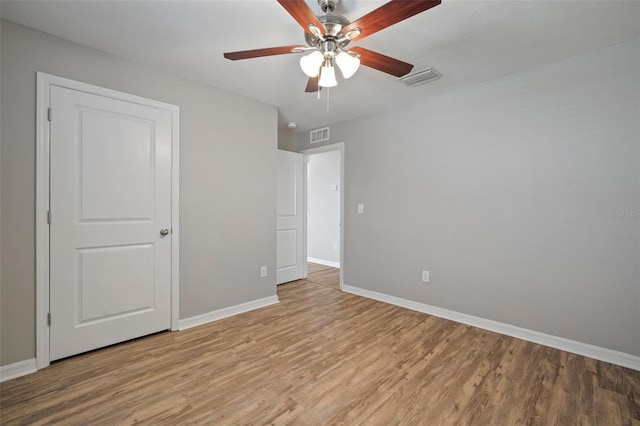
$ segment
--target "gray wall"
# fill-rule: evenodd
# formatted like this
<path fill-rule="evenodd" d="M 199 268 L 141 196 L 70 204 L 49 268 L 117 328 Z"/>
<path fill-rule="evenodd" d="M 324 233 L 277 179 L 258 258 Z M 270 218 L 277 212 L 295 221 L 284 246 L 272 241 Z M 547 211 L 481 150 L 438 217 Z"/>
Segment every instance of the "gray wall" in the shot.
<path fill-rule="evenodd" d="M 4 320 L 2 312 L 2 294 L 1 290 L 2 286 L 2 243 L 1 245 L 2 237 L 2 180 L 2 148 L 1 150 L 2 142 L 1 120 L 2 114 L 2 104 L 0 101 L 0 333 L 1 331 L 1 324 L 4 323 Z M 1 79 L 2 72 L 2 68 L 1 64 L 2 62 L 1 53 L 2 45 L 0 41 L 0 98 L 2 91 L 1 89 L 2 85 L 2 77 Z M 2 21 L 0 18 L 0 35 L 1 37 L 2 25 Z M 0 338 L 0 347 L 1 345 L 1 336 Z M 0 360 L 0 365 L 2 365 L 1 362 L 1 357 Z M 0 351 L 1 353 L 1 346 Z"/>
<path fill-rule="evenodd" d="M 174 104 L 181 106 L 180 212 L 181 216 L 180 263 L 180 317 L 185 318 L 276 294 L 274 272 L 267 278 L 259 278 L 259 267 L 266 264 L 270 271 L 275 271 L 275 159 L 277 143 L 277 112 L 276 108 L 41 33 L 6 21 L 2 23 L 1 80 L 1 128 L 2 262 L 0 296 L 1 313 L 0 366 L 35 357 L 35 235 L 34 226 L 35 192 L 35 72 L 40 71 Z M 251 126 L 246 126 L 246 116 L 251 116 Z"/>
<path fill-rule="evenodd" d="M 307 257 L 339 264 L 340 260 L 340 195 L 342 190 L 340 181 L 341 153 L 338 149 L 332 151 L 314 154 L 307 156 Z"/>
<path fill-rule="evenodd" d="M 296 132 L 292 130 L 279 128 L 278 133 L 278 149 L 293 152 L 298 152 L 298 136 Z"/>
<path fill-rule="evenodd" d="M 395 110 L 330 126 L 332 142 L 345 142 L 345 284 L 359 287 L 635 355 L 640 355 L 640 151 L 640 40 L 635 40 L 410 104 Z M 431 284 L 419 280 L 422 269 L 431 271 Z M 309 148 L 307 131 L 299 137 L 300 149 Z M 365 203 L 365 215 L 356 215 L 356 203 Z"/>

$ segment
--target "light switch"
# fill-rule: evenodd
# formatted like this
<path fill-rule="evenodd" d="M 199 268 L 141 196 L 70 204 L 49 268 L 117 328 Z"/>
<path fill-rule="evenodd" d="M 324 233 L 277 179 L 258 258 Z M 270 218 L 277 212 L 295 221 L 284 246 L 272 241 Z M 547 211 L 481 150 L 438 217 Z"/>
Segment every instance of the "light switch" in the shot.
<path fill-rule="evenodd" d="M 357 207 L 357 213 L 360 214 L 364 214 L 364 204 L 358 204 Z"/>
<path fill-rule="evenodd" d="M 333 191 L 337 191 L 338 189 L 338 185 L 332 185 L 331 190 Z"/>

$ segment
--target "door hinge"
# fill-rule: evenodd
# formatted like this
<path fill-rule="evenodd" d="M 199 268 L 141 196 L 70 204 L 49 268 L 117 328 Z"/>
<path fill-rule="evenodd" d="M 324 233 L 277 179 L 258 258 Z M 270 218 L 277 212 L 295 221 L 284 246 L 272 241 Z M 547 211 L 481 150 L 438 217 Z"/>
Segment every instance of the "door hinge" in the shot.
<path fill-rule="evenodd" d="M 52 120 L 52 111 L 51 107 L 49 107 L 47 113 L 47 118 L 50 123 Z"/>
<path fill-rule="evenodd" d="M 47 223 L 50 224 L 51 224 L 51 212 L 49 209 L 47 212 Z"/>
<path fill-rule="evenodd" d="M 50 326 L 51 326 L 51 313 L 47 313 L 47 325 Z"/>

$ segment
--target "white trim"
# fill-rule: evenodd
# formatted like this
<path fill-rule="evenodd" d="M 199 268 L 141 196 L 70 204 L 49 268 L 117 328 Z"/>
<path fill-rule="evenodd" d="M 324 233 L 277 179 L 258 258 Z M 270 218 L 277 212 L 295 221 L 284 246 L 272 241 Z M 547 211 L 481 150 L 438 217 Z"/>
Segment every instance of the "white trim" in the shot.
<path fill-rule="evenodd" d="M 50 364 L 49 343 L 49 328 L 45 322 L 49 311 L 49 227 L 47 221 L 47 212 L 49 208 L 49 189 L 50 125 L 47 115 L 50 104 L 50 89 L 52 85 L 85 92 L 169 111 L 171 115 L 172 125 L 172 165 L 171 190 L 172 216 L 171 303 L 171 330 L 177 330 L 179 326 L 179 132 L 180 110 L 178 106 L 117 91 L 44 73 L 36 72 L 37 83 L 36 92 L 37 101 L 36 110 L 36 363 L 37 369 L 45 368 Z"/>
<path fill-rule="evenodd" d="M 180 246 L 179 241 L 180 237 L 179 214 L 180 209 L 179 200 L 179 156 L 180 116 L 180 109 L 177 105 L 171 109 L 172 133 L 172 161 L 171 165 L 172 169 L 171 184 L 171 236 L 172 234 L 171 249 L 172 256 L 171 263 L 171 331 L 179 331 L 179 277 L 179 250 Z"/>
<path fill-rule="evenodd" d="M 180 320 L 179 330 L 183 330 L 187 329 L 236 315 L 254 310 L 279 303 L 279 298 L 275 295 L 259 299 L 220 309 L 188 318 Z"/>
<path fill-rule="evenodd" d="M 26 360 L 3 366 L 0 366 L 0 382 L 4 382 L 9 380 L 37 372 L 36 359 L 34 358 Z"/>
<path fill-rule="evenodd" d="M 340 263 L 322 259 L 308 257 L 307 260 L 309 262 L 319 264 L 326 266 L 337 268 L 340 268 Z"/>
<path fill-rule="evenodd" d="M 301 152 L 303 156 L 303 224 L 303 259 L 308 259 L 308 239 L 307 241 L 308 233 L 308 202 L 307 198 L 308 180 L 308 168 L 309 156 Z M 303 271 L 303 279 L 306 279 L 308 276 L 308 265 L 305 260 Z"/>
<path fill-rule="evenodd" d="M 344 285 L 342 290 L 349 293 L 383 302 L 446 319 L 480 328 L 546 346 L 562 350 L 628 368 L 640 371 L 640 357 L 617 351 L 527 329 L 454 311 L 401 298 L 353 286 Z"/>
<path fill-rule="evenodd" d="M 345 147 L 343 142 L 325 145 L 321 147 L 308 149 L 299 152 L 305 155 L 304 168 L 304 211 L 307 212 L 307 170 L 308 156 L 315 154 L 337 150 L 341 152 L 340 177 L 340 184 L 341 188 L 340 195 L 340 260 L 339 265 L 341 265 L 339 274 L 340 280 L 340 289 L 344 288 L 344 266 L 345 240 L 344 236 L 345 222 L 344 214 L 345 208 Z M 307 217 L 305 213 L 304 220 L 304 251 L 303 256 L 307 259 Z M 307 276 L 306 263 L 305 265 L 305 279 Z"/>
<path fill-rule="evenodd" d="M 46 367 L 50 364 L 49 347 L 49 329 L 46 323 L 46 319 L 49 308 L 49 229 L 47 221 L 47 212 L 49 208 L 49 137 L 50 127 L 47 117 L 47 113 L 50 102 L 50 82 L 47 74 L 37 73 L 36 137 L 36 363 L 38 370 Z"/>

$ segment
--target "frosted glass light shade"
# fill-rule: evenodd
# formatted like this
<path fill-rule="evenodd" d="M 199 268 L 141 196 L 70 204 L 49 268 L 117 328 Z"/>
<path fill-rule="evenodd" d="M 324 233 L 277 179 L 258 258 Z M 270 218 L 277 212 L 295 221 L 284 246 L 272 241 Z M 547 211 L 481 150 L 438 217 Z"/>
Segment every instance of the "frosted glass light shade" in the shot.
<path fill-rule="evenodd" d="M 342 73 L 345 79 L 347 79 L 354 75 L 358 69 L 360 64 L 360 59 L 344 51 L 341 51 L 336 57 L 336 62 Z"/>
<path fill-rule="evenodd" d="M 334 67 L 329 64 L 322 67 L 318 84 L 322 87 L 332 87 L 337 86 L 337 81 L 335 75 L 335 71 Z"/>
<path fill-rule="evenodd" d="M 319 73 L 321 66 L 324 60 L 324 55 L 320 51 L 316 50 L 311 53 L 311 54 L 304 56 L 300 59 L 300 65 L 303 71 L 307 76 L 312 77 L 317 77 Z"/>

